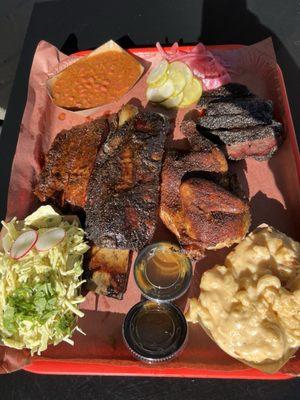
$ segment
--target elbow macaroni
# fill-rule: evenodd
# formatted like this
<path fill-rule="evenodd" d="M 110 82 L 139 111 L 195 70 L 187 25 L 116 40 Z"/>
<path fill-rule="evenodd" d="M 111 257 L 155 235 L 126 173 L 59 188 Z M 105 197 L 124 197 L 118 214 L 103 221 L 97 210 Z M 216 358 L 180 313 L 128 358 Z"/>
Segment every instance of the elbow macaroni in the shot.
<path fill-rule="evenodd" d="M 278 360 L 285 356 L 290 350 L 300 346 L 300 244 L 283 234 L 270 227 L 258 229 L 246 237 L 227 257 L 223 266 L 218 265 L 203 274 L 200 286 L 200 298 L 191 300 L 187 319 L 192 322 L 200 322 L 209 331 L 216 342 L 222 349 L 232 356 L 253 363 L 262 363 L 268 360 Z"/>

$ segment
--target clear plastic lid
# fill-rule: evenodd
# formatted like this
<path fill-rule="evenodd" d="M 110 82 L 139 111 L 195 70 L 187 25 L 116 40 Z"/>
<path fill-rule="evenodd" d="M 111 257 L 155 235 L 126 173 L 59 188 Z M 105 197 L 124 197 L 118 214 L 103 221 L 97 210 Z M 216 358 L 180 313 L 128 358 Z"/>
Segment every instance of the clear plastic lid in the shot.
<path fill-rule="evenodd" d="M 143 294 L 148 299 L 163 302 L 172 301 L 183 295 L 189 287 L 192 276 L 192 265 L 190 261 L 184 254 L 180 253 L 180 248 L 176 245 L 166 242 L 159 242 L 145 247 L 137 256 L 134 266 L 134 276 L 137 285 Z"/>
<path fill-rule="evenodd" d="M 125 318 L 123 325 L 123 335 L 125 343 L 135 358 L 148 363 L 154 363 L 167 361 L 177 356 L 181 351 L 186 343 L 188 330 L 187 323 L 183 314 L 176 306 L 171 303 L 158 303 L 147 300 L 139 303 L 132 307 Z"/>

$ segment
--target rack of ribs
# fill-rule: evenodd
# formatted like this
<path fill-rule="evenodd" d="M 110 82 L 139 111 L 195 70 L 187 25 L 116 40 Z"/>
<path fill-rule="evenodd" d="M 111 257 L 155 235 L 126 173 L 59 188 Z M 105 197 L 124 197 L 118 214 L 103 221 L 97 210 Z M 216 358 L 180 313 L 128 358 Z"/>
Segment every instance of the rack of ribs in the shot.
<path fill-rule="evenodd" d="M 69 130 L 64 130 L 57 134 L 45 158 L 45 163 L 40 174 L 38 182 L 35 188 L 35 194 L 42 202 L 49 201 L 63 207 L 67 205 L 83 208 L 86 202 L 86 195 L 88 184 L 99 149 L 105 140 L 109 129 L 109 122 L 113 125 L 118 118 L 114 115 L 110 121 L 104 118 L 96 119 L 90 122 L 75 126 Z M 86 260 L 92 276 L 89 282 L 89 288 L 97 293 L 121 299 L 126 289 L 130 262 L 130 250 L 114 250 L 98 247 L 91 243 L 91 249 Z M 119 113 L 122 118 L 128 118 L 128 106 Z"/>
<path fill-rule="evenodd" d="M 165 141 L 169 126 L 166 118 L 159 114 L 150 112 L 140 111 L 122 125 L 111 130 L 104 145 L 98 154 L 93 172 L 89 182 L 87 203 L 85 207 L 86 215 L 86 231 L 88 236 L 97 246 L 110 248 L 138 250 L 145 246 L 152 237 L 155 229 L 158 215 L 160 176 Z"/>

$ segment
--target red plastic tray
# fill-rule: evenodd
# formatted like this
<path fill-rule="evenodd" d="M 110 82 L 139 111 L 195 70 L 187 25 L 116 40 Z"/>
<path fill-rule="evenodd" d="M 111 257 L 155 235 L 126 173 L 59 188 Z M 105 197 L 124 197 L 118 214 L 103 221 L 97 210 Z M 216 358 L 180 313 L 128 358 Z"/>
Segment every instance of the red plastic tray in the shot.
<path fill-rule="evenodd" d="M 42 374 L 104 375 L 118 375 L 139 376 L 168 377 L 213 378 L 236 379 L 254 379 L 281 380 L 293 378 L 296 375 L 280 372 L 270 375 L 251 368 L 231 371 L 223 371 L 210 369 L 188 368 L 175 368 L 170 364 L 150 366 L 132 363 L 125 365 L 112 365 L 108 362 L 85 362 L 81 360 L 75 361 L 52 359 L 47 359 L 40 357 L 33 357 L 30 364 L 24 367 L 24 370 L 35 373 Z M 300 182 L 300 157 L 294 128 L 282 72 L 278 65 L 277 71 L 284 104 L 285 118 L 285 128 L 290 141 L 292 152 L 291 156 L 295 161 L 299 184 Z M 128 51 L 134 54 L 155 52 L 157 48 L 145 48 L 129 49 Z M 242 45 L 223 45 L 221 46 L 208 46 L 213 49 L 222 49 L 226 50 L 239 48 Z M 86 50 L 74 54 L 71 56 L 83 56 L 89 54 L 91 50 Z M 182 46 L 182 50 L 188 50 L 193 46 Z"/>

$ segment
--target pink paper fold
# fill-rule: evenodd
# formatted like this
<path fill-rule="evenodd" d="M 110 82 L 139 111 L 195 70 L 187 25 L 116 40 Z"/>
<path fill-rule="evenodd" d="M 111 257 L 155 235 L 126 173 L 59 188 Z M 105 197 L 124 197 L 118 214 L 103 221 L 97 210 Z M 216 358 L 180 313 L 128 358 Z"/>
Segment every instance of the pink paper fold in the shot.
<path fill-rule="evenodd" d="M 74 60 L 61 53 L 54 46 L 42 40 L 38 45 L 34 57 L 29 80 L 28 97 L 20 129 L 19 138 L 13 163 L 8 196 L 7 218 L 14 216 L 22 219 L 38 205 L 32 191 L 43 164 L 44 156 L 58 132 L 103 114 L 116 112 L 124 104 L 130 102 L 146 106 L 147 102 L 145 95 L 147 72 L 134 88 L 117 103 L 97 108 L 84 115 L 61 109 L 53 104 L 48 94 L 46 83 L 49 77 Z M 287 138 L 279 151 L 270 161 L 260 162 L 251 159 L 232 164 L 230 169 L 235 169 L 246 192 L 249 196 L 252 214 L 253 226 L 266 222 L 299 240 L 299 229 L 298 229 L 300 202 L 295 162 L 292 155 L 289 133 L 286 131 Z M 131 268 L 127 291 L 122 302 L 89 293 L 82 307 L 86 313 L 86 317 L 80 320 L 81 328 L 86 332 L 87 337 L 75 333 L 75 346 L 71 347 L 65 343 L 48 349 L 42 356 L 51 359 L 79 359 L 83 361 L 100 360 L 107 360 L 116 366 L 120 363 L 132 363 L 131 358 L 122 342 L 121 327 L 124 316 L 131 306 L 140 300 L 140 294 L 135 285 Z M 254 45 L 235 49 L 220 48 L 211 48 L 212 53 L 227 67 L 233 81 L 246 84 L 256 94 L 273 100 L 276 117 L 284 123 L 286 130 L 288 125 L 287 109 L 278 78 L 278 72 L 272 43 L 269 39 Z M 206 335 L 200 328 L 192 327 L 189 342 L 185 352 L 173 365 L 179 368 L 196 366 L 200 368 L 225 370 L 244 369 L 243 365 L 224 354 Z M 182 308 L 186 307 L 186 300 L 199 294 L 199 280 L 204 270 L 223 260 L 227 250 L 214 252 L 209 252 L 206 258 L 197 263 L 192 285 L 188 293 L 179 303 Z M 187 109 L 178 112 L 162 110 L 148 105 L 152 109 L 167 113 L 173 121 L 175 128 L 167 146 L 177 144 L 182 137 L 178 127 Z M 160 54 L 146 51 L 138 54 L 146 63 L 155 65 L 160 59 Z M 285 371 L 300 373 L 299 355 L 285 366 Z M 160 222 L 155 236 L 156 240 L 170 238 L 170 235 Z M 26 358 L 14 358 L 20 368 L 25 364 Z"/>

